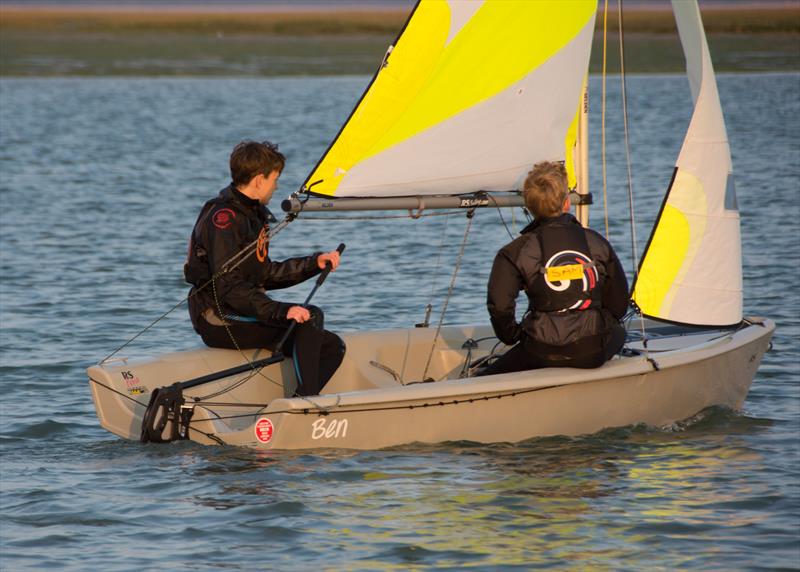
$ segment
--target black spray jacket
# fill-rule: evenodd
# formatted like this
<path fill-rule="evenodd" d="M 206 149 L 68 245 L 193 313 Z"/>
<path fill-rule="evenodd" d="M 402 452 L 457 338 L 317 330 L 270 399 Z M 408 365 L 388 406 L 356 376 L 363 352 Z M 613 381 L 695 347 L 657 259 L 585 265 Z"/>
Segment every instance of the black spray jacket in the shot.
<path fill-rule="evenodd" d="M 625 314 L 628 303 L 628 286 L 624 271 L 611 245 L 598 233 L 590 229 L 584 229 L 571 214 L 563 214 L 558 217 L 536 220 L 525 228 L 519 237 L 501 249 L 495 258 L 488 285 L 487 306 L 495 333 L 502 342 L 511 345 L 519 341 L 523 333 L 533 340 L 551 346 L 567 346 L 589 336 L 605 334 Z M 516 299 L 523 289 L 528 296 L 528 310 L 520 325 L 515 318 Z M 572 280 L 563 280 L 566 275 L 558 271 L 578 272 L 578 279 L 573 273 Z"/>
<path fill-rule="evenodd" d="M 267 291 L 293 286 L 318 274 L 317 254 L 273 262 L 268 255 L 268 222 L 274 219 L 269 211 L 257 201 L 246 196 L 230 185 L 204 205 L 192 232 L 187 259 L 184 269 L 185 278 L 193 287 L 190 293 L 189 310 L 193 323 L 210 308 L 217 317 L 238 316 L 257 318 L 261 322 L 285 325 L 287 311 L 293 304 L 274 301 L 267 295 Z M 212 284 L 199 289 L 231 259 L 255 241 L 257 245 L 254 252 L 235 268 L 218 276 Z"/>

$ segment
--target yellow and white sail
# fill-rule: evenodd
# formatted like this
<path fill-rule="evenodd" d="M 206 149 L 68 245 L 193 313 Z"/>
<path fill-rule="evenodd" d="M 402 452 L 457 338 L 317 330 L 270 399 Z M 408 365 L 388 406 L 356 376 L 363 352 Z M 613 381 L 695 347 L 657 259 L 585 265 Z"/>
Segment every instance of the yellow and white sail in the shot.
<path fill-rule="evenodd" d="M 541 160 L 564 160 L 576 134 L 572 125 L 580 102 L 581 86 L 588 66 L 597 0 L 421 0 L 355 110 L 303 186 L 315 194 L 334 197 L 373 197 L 448 194 L 518 189 L 532 165 Z"/>
<path fill-rule="evenodd" d="M 677 162 L 670 188 L 641 262 L 633 293 L 633 299 L 645 315 L 688 324 L 723 326 L 739 323 L 742 318 L 742 282 L 739 216 L 734 189 L 729 145 L 714 73 L 697 2 L 688 0 L 672 0 L 673 7 L 685 55 L 692 96 L 695 107 Z"/>

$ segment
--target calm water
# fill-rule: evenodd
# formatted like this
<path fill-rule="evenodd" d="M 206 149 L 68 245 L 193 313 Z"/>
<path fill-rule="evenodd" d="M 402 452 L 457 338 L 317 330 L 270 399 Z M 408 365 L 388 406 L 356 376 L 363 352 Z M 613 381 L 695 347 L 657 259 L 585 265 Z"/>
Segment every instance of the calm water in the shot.
<path fill-rule="evenodd" d="M 779 324 L 773 351 L 766 356 L 741 414 L 718 410 L 668 429 L 630 427 L 578 439 L 557 438 L 482 447 L 465 443 L 365 452 L 322 451 L 261 453 L 240 449 L 181 444 L 158 446 L 121 441 L 98 427 L 84 371 L 179 301 L 187 291 L 180 277 L 186 241 L 200 204 L 227 183 L 226 159 L 232 146 L 243 138 L 278 140 L 289 160 L 279 195 L 295 189 L 340 126 L 368 77 L 249 80 L 88 79 L 0 80 L 1 407 L 0 568 L 5 570 L 278 569 L 533 569 L 800 569 L 800 303 L 798 299 L 800 155 L 800 75 L 726 75 L 718 79 L 728 124 L 743 220 L 746 311 L 771 317 Z M 272 250 L 277 258 L 348 243 L 343 265 L 316 297 L 334 330 L 407 326 L 420 320 L 431 296 L 439 309 L 466 225 L 461 217 L 393 221 L 297 221 L 279 236 Z M 670 175 L 688 117 L 688 86 L 681 76 L 629 78 L 638 250 L 643 246 Z M 447 323 L 485 322 L 484 287 L 493 252 L 509 238 L 495 211 L 477 213 Z M 611 236 L 629 270 L 632 266 L 621 123 L 616 112 L 608 121 Z M 122 353 L 144 355 L 198 343 L 181 307 Z M 594 226 L 604 228 L 599 167 L 594 174 Z M 302 300 L 310 284 L 288 291 L 284 298 Z M 619 85 L 611 82 L 609 103 L 619 104 Z M 599 104 L 594 103 L 592 132 L 599 134 Z M 508 227 L 521 225 L 506 212 Z"/>

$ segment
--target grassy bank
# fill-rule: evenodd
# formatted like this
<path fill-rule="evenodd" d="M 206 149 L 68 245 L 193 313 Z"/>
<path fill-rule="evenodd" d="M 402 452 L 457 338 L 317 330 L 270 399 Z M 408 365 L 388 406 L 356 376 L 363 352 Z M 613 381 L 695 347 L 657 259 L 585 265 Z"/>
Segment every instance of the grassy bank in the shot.
<path fill-rule="evenodd" d="M 160 10 L 146 13 L 122 10 L 77 9 L 65 10 L 28 9 L 0 7 L 0 74 L 7 76 L 98 75 L 219 75 L 253 76 L 307 74 L 372 73 L 406 19 L 406 12 L 390 11 L 213 12 Z M 723 71 L 800 70 L 800 6 L 778 7 L 704 9 L 704 19 L 717 69 Z M 658 10 L 639 10 L 625 13 L 626 65 L 631 72 L 665 72 L 682 70 L 683 60 L 672 13 Z M 609 13 L 609 71 L 617 70 L 617 16 Z M 601 40 L 596 41 L 591 71 L 601 70 Z M 600 13 L 596 24 L 600 29 L 604 21 Z"/>

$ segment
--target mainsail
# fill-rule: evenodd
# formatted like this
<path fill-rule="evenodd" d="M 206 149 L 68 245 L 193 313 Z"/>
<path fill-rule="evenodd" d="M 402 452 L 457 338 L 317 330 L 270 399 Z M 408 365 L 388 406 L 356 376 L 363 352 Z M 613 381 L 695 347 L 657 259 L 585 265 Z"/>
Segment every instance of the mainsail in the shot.
<path fill-rule="evenodd" d="M 683 0 L 672 0 L 673 7 L 685 55 L 692 96 L 695 107 L 678 159 L 671 184 L 647 247 L 641 261 L 632 297 L 645 315 L 688 324 L 721 326 L 739 323 L 742 318 L 742 283 L 739 217 L 734 189 L 730 151 L 713 69 L 697 3 Z"/>
<path fill-rule="evenodd" d="M 314 194 L 331 197 L 371 197 L 452 194 L 518 189 L 534 163 L 544 160 L 572 160 L 568 150 L 574 144 L 576 111 L 579 107 L 582 83 L 587 70 L 597 4 L 595 0 L 469 0 L 421 0 L 353 113 L 303 186 Z"/>

